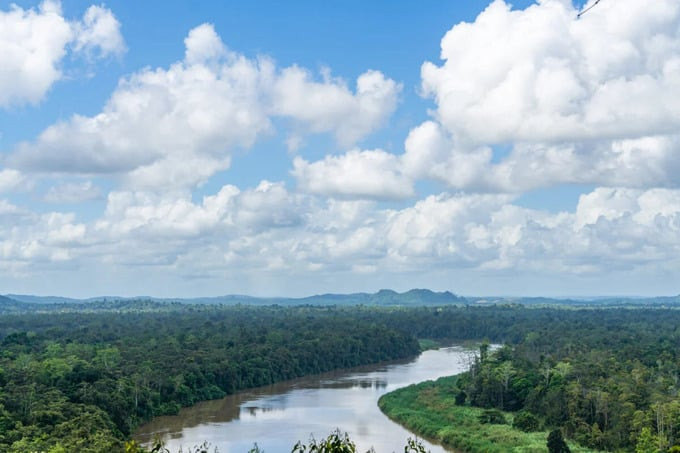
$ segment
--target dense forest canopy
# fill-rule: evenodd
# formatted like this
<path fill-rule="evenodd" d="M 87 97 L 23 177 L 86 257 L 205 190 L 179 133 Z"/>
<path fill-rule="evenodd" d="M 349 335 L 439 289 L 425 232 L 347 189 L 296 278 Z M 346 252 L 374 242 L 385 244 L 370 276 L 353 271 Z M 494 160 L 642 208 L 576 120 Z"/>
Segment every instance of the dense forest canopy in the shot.
<path fill-rule="evenodd" d="M 68 451 L 116 451 L 139 423 L 156 415 L 176 413 L 179 408 L 201 400 L 217 398 L 241 389 L 259 386 L 304 375 L 409 356 L 420 351 L 415 338 L 376 322 L 332 309 L 271 307 L 267 308 L 169 306 L 162 310 L 151 311 L 142 302 L 139 312 L 132 308 L 123 311 L 90 313 L 11 314 L 0 317 L 1 354 L 0 359 L 0 451 L 44 451 L 64 447 Z"/>
<path fill-rule="evenodd" d="M 587 446 L 608 451 L 634 451 L 641 453 L 680 451 L 680 312 L 667 310 L 616 310 L 556 313 L 553 320 L 540 329 L 533 329 L 491 355 L 482 349 L 480 359 L 457 382 L 458 390 L 456 398 L 462 404 L 513 411 L 519 411 L 514 423 L 521 429 L 560 428 L 568 436 Z"/>
<path fill-rule="evenodd" d="M 652 443 L 666 449 L 677 443 L 680 431 L 678 364 L 680 345 L 680 310 L 661 308 L 529 308 L 521 306 L 462 306 L 424 307 L 252 306 L 192 305 L 151 301 L 115 301 L 91 304 L 77 308 L 11 312 L 0 315 L 0 450 L 15 451 L 105 451 L 116 451 L 139 423 L 156 415 L 175 413 L 180 407 L 248 388 L 303 375 L 415 355 L 418 351 L 417 338 L 488 340 L 508 345 L 494 354 L 484 354 L 467 375 L 457 381 L 466 404 L 525 411 L 537 417 L 544 426 L 563 428 L 568 436 L 595 447 L 629 450 L 649 436 Z"/>

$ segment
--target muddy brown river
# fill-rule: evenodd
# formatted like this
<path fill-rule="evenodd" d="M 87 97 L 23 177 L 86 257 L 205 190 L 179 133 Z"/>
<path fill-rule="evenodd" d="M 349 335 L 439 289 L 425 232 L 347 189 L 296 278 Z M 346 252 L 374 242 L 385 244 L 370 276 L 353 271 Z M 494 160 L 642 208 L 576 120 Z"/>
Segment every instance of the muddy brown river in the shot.
<path fill-rule="evenodd" d="M 307 441 L 312 435 L 319 440 L 337 428 L 348 433 L 357 446 L 357 452 L 364 452 L 373 447 L 377 453 L 402 452 L 407 438 L 415 436 L 389 419 L 378 409 L 377 402 L 381 395 L 407 385 L 465 371 L 473 352 L 461 346 L 453 346 L 425 352 L 412 360 L 388 363 L 317 375 L 241 392 L 222 399 L 203 402 L 181 410 L 177 416 L 161 416 L 140 427 L 133 436 L 137 441 L 147 444 L 158 434 L 172 452 L 198 445 L 206 441 L 221 453 L 245 453 L 256 443 L 266 453 L 290 452 L 297 440 Z M 446 451 L 442 447 L 424 442 L 433 453 Z"/>

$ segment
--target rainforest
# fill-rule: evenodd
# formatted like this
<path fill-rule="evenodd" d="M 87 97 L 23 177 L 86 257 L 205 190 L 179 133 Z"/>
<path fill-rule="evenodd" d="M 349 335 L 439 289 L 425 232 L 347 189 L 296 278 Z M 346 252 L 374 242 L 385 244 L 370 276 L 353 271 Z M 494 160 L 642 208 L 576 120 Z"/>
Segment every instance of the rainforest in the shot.
<path fill-rule="evenodd" d="M 680 311 L 673 306 L 646 305 L 586 307 L 507 304 L 488 306 L 464 304 L 433 306 L 300 305 L 292 306 L 201 305 L 146 300 L 104 301 L 75 304 L 28 304 L 5 299 L 5 312 L 0 315 L 0 447 L 9 452 L 38 451 L 121 451 L 137 425 L 159 415 L 172 414 L 199 401 L 219 398 L 237 391 L 322 372 L 415 356 L 422 345 L 470 340 L 479 342 L 478 353 L 466 371 L 426 398 L 388 393 L 380 403 L 387 414 L 419 435 L 459 449 L 467 446 L 454 438 L 457 410 L 497 410 L 500 415 L 490 423 L 520 432 L 546 432 L 558 430 L 574 445 L 603 451 L 676 451 L 680 442 L 679 354 L 680 348 Z M 435 417 L 427 407 L 450 407 Z M 460 423 L 460 429 L 470 429 L 469 422 Z"/>

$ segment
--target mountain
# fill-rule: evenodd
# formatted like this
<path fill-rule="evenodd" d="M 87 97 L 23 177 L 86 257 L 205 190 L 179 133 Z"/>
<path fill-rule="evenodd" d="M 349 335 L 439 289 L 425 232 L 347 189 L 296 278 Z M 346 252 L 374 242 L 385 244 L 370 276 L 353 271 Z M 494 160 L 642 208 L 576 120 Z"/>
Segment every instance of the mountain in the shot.
<path fill-rule="evenodd" d="M 33 306 L 56 306 L 63 307 L 73 305 L 103 304 L 117 302 L 150 301 L 162 303 L 179 303 L 209 305 L 221 304 L 228 305 L 344 305 L 412 306 L 462 304 L 467 303 L 466 299 L 458 296 L 448 291 L 442 292 L 436 292 L 426 289 L 414 289 L 401 293 L 387 289 L 383 289 L 375 293 L 324 294 L 298 298 L 272 297 L 256 297 L 241 295 L 230 295 L 211 297 L 183 298 L 155 298 L 146 296 L 134 297 L 100 296 L 87 299 L 79 299 L 51 296 L 17 295 L 9 295 L 4 298 L 10 298 L 16 301 Z"/>
<path fill-rule="evenodd" d="M 7 294 L 5 298 L 10 298 L 16 301 L 32 304 L 55 304 L 76 303 L 80 303 L 84 301 L 82 300 L 64 297 L 52 296 L 20 295 L 16 294 Z"/>
<path fill-rule="evenodd" d="M 3 296 L 0 296 L 0 313 L 8 313 L 26 311 L 29 307 L 29 305 L 15 299 Z"/>
<path fill-rule="evenodd" d="M 375 306 L 435 306 L 458 305 L 522 305 L 538 307 L 555 306 L 566 306 L 579 307 L 588 306 L 611 307 L 639 306 L 672 307 L 680 306 L 680 296 L 640 297 L 611 297 L 570 299 L 564 298 L 529 297 L 462 297 L 448 291 L 437 292 L 426 289 L 414 289 L 401 293 L 388 289 L 382 289 L 374 293 L 322 294 L 299 298 L 279 297 L 257 297 L 242 295 L 229 295 L 210 297 L 182 298 L 157 298 L 146 296 L 130 297 L 102 296 L 85 299 L 80 299 L 52 296 L 18 295 L 10 294 L 0 297 L 0 313 L 6 313 L 26 311 L 61 311 L 135 309 L 154 310 L 171 305 L 187 304 L 200 305 L 278 305 L 285 306 L 304 305 L 327 306 L 352 306 L 356 305 Z"/>

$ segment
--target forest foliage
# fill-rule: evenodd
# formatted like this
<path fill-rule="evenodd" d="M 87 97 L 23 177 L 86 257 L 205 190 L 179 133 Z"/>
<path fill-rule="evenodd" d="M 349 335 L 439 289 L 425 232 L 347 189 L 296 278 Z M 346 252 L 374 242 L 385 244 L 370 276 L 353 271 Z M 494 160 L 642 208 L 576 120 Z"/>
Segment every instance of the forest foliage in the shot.
<path fill-rule="evenodd" d="M 418 435 L 449 448 L 470 453 L 552 453 L 548 446 L 549 431 L 543 429 L 527 432 L 515 428 L 513 419 L 517 415 L 495 409 L 485 409 L 456 403 L 458 389 L 455 383 L 458 376 L 450 376 L 405 387 L 382 396 L 379 401 L 380 409 L 392 419 Z M 570 448 L 563 442 L 572 453 L 595 453 L 598 451 L 572 443 Z"/>
<path fill-rule="evenodd" d="M 504 346 L 492 354 L 481 354 L 466 373 L 457 380 L 457 400 L 478 407 L 517 411 L 515 426 L 526 431 L 559 428 L 569 437 L 584 445 L 608 451 L 634 451 L 641 453 L 680 451 L 680 312 L 667 310 L 592 310 L 587 312 L 556 313 L 554 320 L 543 328 L 527 332 L 521 340 Z M 573 317 L 582 317 L 578 322 L 564 322 Z"/>
<path fill-rule="evenodd" d="M 538 423 L 540 429 L 561 428 L 567 437 L 592 448 L 631 451 L 671 451 L 680 437 L 680 360 L 680 310 L 665 308 L 529 308 L 521 306 L 462 306 L 424 307 L 326 306 L 268 307 L 172 304 L 155 301 L 101 301 L 81 307 L 38 307 L 32 312 L 8 312 L 0 315 L 0 451 L 117 451 L 140 423 L 156 415 L 176 413 L 180 407 L 248 388 L 314 373 L 415 355 L 420 348 L 416 339 L 463 340 L 488 338 L 491 342 L 507 345 L 494 353 L 483 351 L 480 359 L 470 358 L 471 371 L 458 380 L 455 397 L 460 404 L 511 411 L 528 426 Z"/>
<path fill-rule="evenodd" d="M 0 451 L 95 452 L 122 450 L 124 441 L 140 423 L 156 415 L 176 413 L 181 406 L 187 406 L 201 400 L 218 398 L 241 389 L 260 386 L 304 375 L 415 355 L 420 350 L 417 341 L 411 336 L 370 321 L 330 309 L 310 308 L 184 307 L 152 312 L 130 310 L 122 312 L 4 315 L 0 322 Z"/>

